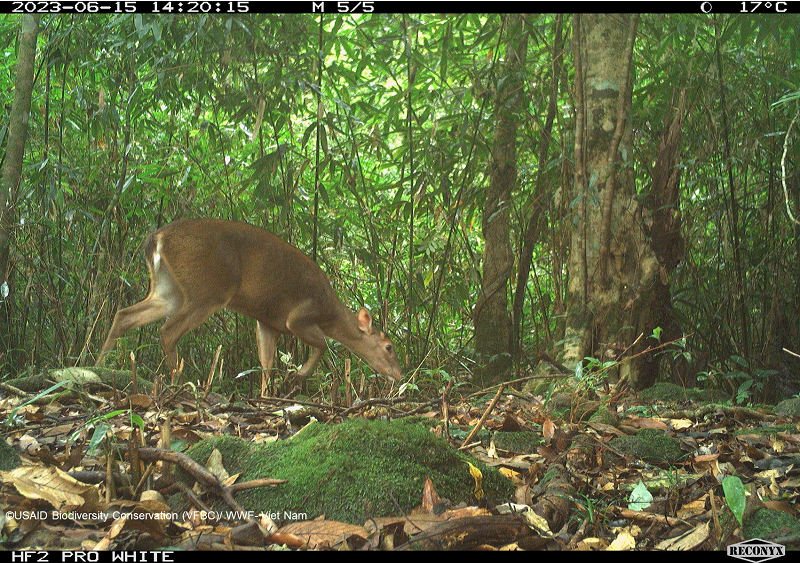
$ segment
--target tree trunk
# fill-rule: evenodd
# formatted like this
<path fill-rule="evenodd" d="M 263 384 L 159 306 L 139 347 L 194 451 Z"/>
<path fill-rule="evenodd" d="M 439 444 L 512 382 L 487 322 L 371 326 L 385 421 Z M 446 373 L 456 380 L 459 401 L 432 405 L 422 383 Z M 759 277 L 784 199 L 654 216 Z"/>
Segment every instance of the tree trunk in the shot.
<path fill-rule="evenodd" d="M 483 254 L 483 273 L 480 292 L 473 314 L 476 352 L 479 356 L 479 378 L 483 383 L 499 379 L 511 367 L 511 321 L 508 309 L 508 286 L 513 262 L 509 234 L 511 193 L 517 179 L 516 156 L 517 123 L 525 100 L 523 78 L 527 40 L 524 16 L 520 14 L 508 15 L 506 34 L 508 38 L 505 62 L 505 77 L 499 81 L 496 101 L 495 130 L 490 179 L 485 205 L 482 216 L 482 228 L 485 244 Z"/>
<path fill-rule="evenodd" d="M 631 104 L 630 80 L 633 45 L 637 18 L 626 14 L 576 16 L 574 33 L 576 78 L 575 199 L 579 202 L 568 262 L 567 315 L 564 346 L 559 358 L 562 364 L 574 369 L 587 355 L 602 361 L 621 360 L 644 349 L 647 334 L 642 334 L 648 323 L 653 296 L 660 270 L 657 260 L 642 230 L 641 219 L 646 210 L 637 203 L 632 166 L 631 125 L 629 117 Z M 646 354 L 620 363 L 620 374 L 637 387 Z"/>
<path fill-rule="evenodd" d="M 644 199 L 644 205 L 648 208 L 650 220 L 645 229 L 652 249 L 662 269 L 662 274 L 655 282 L 651 299 L 651 313 L 649 323 L 644 326 L 645 335 L 650 334 L 657 327 L 661 327 L 661 343 L 671 342 L 682 338 L 683 332 L 673 309 L 670 289 L 669 276 L 685 257 L 685 243 L 681 230 L 680 193 L 680 151 L 683 123 L 686 112 L 686 89 L 679 92 L 669 112 L 656 154 L 656 160 L 652 175 L 651 189 Z M 690 365 L 677 346 L 670 346 L 662 357 L 668 361 L 673 383 L 689 386 L 696 384 Z M 639 386 L 645 387 L 655 382 L 659 364 L 655 356 L 648 356 L 642 367 Z"/>
<path fill-rule="evenodd" d="M 540 229 L 540 218 L 551 205 L 552 193 L 545 181 L 552 130 L 556 114 L 563 55 L 562 22 L 562 14 L 555 17 L 554 28 L 553 58 L 550 91 L 546 117 L 540 138 L 537 163 L 537 172 L 534 196 L 530 209 L 522 241 L 522 248 L 518 259 L 517 276 L 512 307 L 512 356 L 519 370 L 521 336 L 520 331 L 525 293 L 531 269 L 534 248 L 538 240 Z"/>
<path fill-rule="evenodd" d="M 8 303 L 6 294 L 11 295 L 10 281 L 10 249 L 14 219 L 14 210 L 17 190 L 21 175 L 25 145 L 27 134 L 34 77 L 34 66 L 38 28 L 38 15 L 24 15 L 22 21 L 20 35 L 14 98 L 9 118 L 8 137 L 5 158 L 0 176 L 0 350 L 11 350 L 16 348 L 11 341 Z"/>

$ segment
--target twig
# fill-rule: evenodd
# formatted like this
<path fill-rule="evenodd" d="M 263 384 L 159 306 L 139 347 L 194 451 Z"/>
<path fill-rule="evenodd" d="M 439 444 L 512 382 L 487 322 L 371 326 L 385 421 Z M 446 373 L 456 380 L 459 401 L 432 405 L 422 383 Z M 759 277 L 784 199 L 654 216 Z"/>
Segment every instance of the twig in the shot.
<path fill-rule="evenodd" d="M 444 437 L 448 440 L 450 439 L 449 430 L 449 412 L 450 394 L 453 383 L 453 379 L 450 379 L 442 395 L 442 411 L 444 430 Z"/>
<path fill-rule="evenodd" d="M 616 506 L 615 508 L 617 513 L 623 518 L 652 523 L 666 525 L 672 527 L 682 524 L 689 524 L 685 520 L 678 518 L 670 517 L 660 514 L 643 512 Z"/>
<path fill-rule="evenodd" d="M 505 386 L 501 385 L 496 394 L 485 411 L 482 416 L 462 444 L 461 447 L 466 446 L 474 437 L 479 431 L 498 401 L 503 391 Z"/>
<path fill-rule="evenodd" d="M 800 358 L 800 354 L 798 354 L 789 350 L 786 348 L 782 348 L 783 351 L 789 354 L 798 358 Z"/>
<path fill-rule="evenodd" d="M 228 486 L 232 493 L 238 492 L 244 490 L 248 490 L 254 488 L 269 486 L 275 486 L 287 483 L 289 481 L 284 479 L 262 478 L 240 483 L 234 483 Z"/>
<path fill-rule="evenodd" d="M 404 412 L 391 417 L 393 420 L 410 416 L 412 416 L 418 413 L 426 410 L 430 408 L 435 407 L 438 403 L 442 401 L 442 397 L 440 396 L 427 402 L 419 405 L 413 409 L 409 411 Z"/>
<path fill-rule="evenodd" d="M 272 397 L 267 398 L 259 397 L 251 400 L 252 402 L 269 404 L 270 403 L 285 403 L 315 407 L 322 409 L 334 410 L 338 411 L 343 409 L 343 407 L 315 402 L 298 400 L 290 398 Z"/>
<path fill-rule="evenodd" d="M 217 363 L 218 363 L 222 347 L 222 345 L 218 345 L 207 380 L 204 391 L 204 398 L 207 397 L 210 392 L 214 377 L 214 374 L 216 370 Z"/>
<path fill-rule="evenodd" d="M 519 383 L 531 380 L 544 379 L 558 379 L 568 377 L 574 374 L 570 373 L 564 373 L 562 374 L 556 374 L 536 375 L 523 377 L 500 383 L 484 388 L 467 396 L 467 399 L 485 394 L 496 387 L 503 386 L 510 386 Z"/>
<path fill-rule="evenodd" d="M 156 448 L 140 448 L 138 453 L 140 458 L 147 461 L 166 461 L 180 465 L 186 471 L 194 477 L 199 482 L 220 496 L 231 509 L 244 514 L 244 510 L 233 497 L 232 491 L 231 487 L 224 485 L 211 473 L 204 467 L 186 455 L 179 452 L 163 450 Z M 246 521 L 254 521 L 251 517 L 247 516 Z"/>
<path fill-rule="evenodd" d="M 395 397 L 393 398 L 373 398 L 358 403 L 338 413 L 338 416 L 345 417 L 354 412 L 376 405 L 383 405 L 392 406 L 398 403 L 407 402 L 406 397 Z"/>

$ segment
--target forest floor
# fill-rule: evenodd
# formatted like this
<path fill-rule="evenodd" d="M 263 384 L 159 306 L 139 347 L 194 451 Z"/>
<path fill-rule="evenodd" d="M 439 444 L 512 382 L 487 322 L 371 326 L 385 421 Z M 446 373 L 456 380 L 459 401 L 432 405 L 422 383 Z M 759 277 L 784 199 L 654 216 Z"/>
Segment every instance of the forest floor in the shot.
<path fill-rule="evenodd" d="M 177 386 L 153 385 L 126 372 L 107 370 L 94 379 L 89 371 L 56 370 L 45 375 L 0 384 L 0 419 L 4 422 L 0 453 L 0 545 L 7 550 L 259 550 L 263 549 L 376 550 L 718 550 L 753 537 L 795 547 L 800 543 L 798 508 L 800 431 L 797 398 L 777 405 L 736 406 L 715 396 L 663 384 L 640 394 L 619 386 L 564 383 L 539 395 L 500 385 L 467 395 L 451 391 L 428 401 L 399 397 L 356 401 L 345 398 L 341 406 L 314 399 L 239 399 L 235 402 L 207 390 L 211 383 Z M 288 490 L 295 500 L 274 509 L 264 501 Z M 421 435 L 407 426 L 387 420 L 412 419 L 426 425 Z M 334 445 L 351 420 L 357 419 L 356 435 Z M 307 436 L 309 462 L 295 456 L 301 436 Z M 218 446 L 221 435 L 241 438 L 226 449 Z M 245 463 L 245 459 L 265 460 L 258 472 Z M 343 429 L 330 436 L 320 428 Z M 363 462 L 363 479 L 354 471 Z M 292 459 L 289 468 L 274 464 Z M 252 453 L 254 444 L 268 449 Z"/>

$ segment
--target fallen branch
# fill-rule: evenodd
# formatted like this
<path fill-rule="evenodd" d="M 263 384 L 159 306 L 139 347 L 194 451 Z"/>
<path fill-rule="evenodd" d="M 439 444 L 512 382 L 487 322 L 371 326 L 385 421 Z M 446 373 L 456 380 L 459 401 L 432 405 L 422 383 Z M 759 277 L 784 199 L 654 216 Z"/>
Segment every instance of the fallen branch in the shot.
<path fill-rule="evenodd" d="M 503 546 L 533 535 L 534 533 L 521 517 L 516 515 L 504 515 L 500 516 L 476 516 L 446 521 L 425 530 L 396 549 L 400 551 L 421 550 L 440 550 L 444 551 L 461 550 L 472 550 L 487 544 L 498 546 Z"/>
<path fill-rule="evenodd" d="M 139 448 L 139 458 L 148 462 L 164 461 L 178 465 L 207 488 L 221 497 L 232 510 L 242 513 L 247 513 L 233 497 L 234 488 L 223 484 L 203 466 L 193 460 L 183 453 L 155 448 Z M 271 485 L 278 484 L 276 480 L 271 480 Z M 251 517 L 246 517 L 247 521 L 252 521 Z"/>

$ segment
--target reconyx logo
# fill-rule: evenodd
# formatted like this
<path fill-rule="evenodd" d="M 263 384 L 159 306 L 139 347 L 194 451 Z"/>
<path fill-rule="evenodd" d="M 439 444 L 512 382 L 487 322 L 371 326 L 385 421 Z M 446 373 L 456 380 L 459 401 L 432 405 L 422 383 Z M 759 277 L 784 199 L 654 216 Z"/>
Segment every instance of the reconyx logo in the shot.
<path fill-rule="evenodd" d="M 756 538 L 727 546 L 727 554 L 732 557 L 738 558 L 753 563 L 759 563 L 785 555 L 785 546 Z"/>

